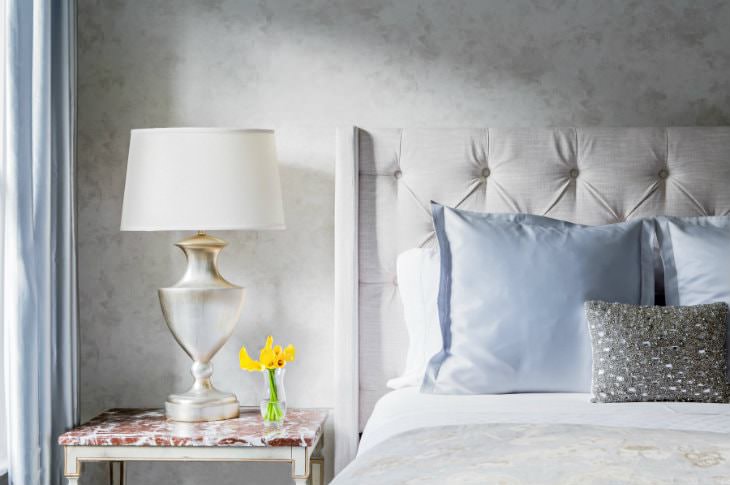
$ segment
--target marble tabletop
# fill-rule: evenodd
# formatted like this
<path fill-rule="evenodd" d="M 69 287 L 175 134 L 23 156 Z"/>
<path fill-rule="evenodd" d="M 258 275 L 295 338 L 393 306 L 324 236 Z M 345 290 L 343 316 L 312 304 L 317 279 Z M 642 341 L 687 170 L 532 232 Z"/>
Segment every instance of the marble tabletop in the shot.
<path fill-rule="evenodd" d="M 86 423 L 67 432 L 59 437 L 59 444 L 65 446 L 143 446 L 166 447 L 274 447 L 285 446 L 308 447 L 316 443 L 323 430 L 328 411 L 323 409 L 288 409 L 284 424 L 278 429 L 265 428 L 258 408 L 241 408 L 240 417 L 228 420 L 197 423 L 172 422 L 166 419 L 162 409 L 109 409 Z"/>

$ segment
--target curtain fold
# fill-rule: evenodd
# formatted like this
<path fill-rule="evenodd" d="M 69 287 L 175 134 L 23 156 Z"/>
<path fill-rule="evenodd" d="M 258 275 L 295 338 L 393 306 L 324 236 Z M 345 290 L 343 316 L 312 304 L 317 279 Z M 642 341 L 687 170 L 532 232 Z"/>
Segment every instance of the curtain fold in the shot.
<path fill-rule="evenodd" d="M 62 454 L 56 443 L 57 435 L 78 422 L 77 383 L 77 291 L 76 274 L 74 156 L 75 110 L 75 28 L 76 12 L 74 0 L 6 0 L 6 43 L 7 61 L 5 103 L 5 151 L 2 163 L 2 270 L 5 383 L 7 410 L 9 480 L 12 485 L 53 485 L 62 483 Z"/>

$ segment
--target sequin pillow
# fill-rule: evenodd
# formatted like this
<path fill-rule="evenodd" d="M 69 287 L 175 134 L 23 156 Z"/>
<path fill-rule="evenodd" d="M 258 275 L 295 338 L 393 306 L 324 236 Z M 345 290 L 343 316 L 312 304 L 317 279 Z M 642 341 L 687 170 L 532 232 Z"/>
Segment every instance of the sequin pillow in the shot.
<path fill-rule="evenodd" d="M 594 402 L 607 403 L 615 402 L 684 401 L 726 403 L 730 397 L 730 387 L 726 382 L 726 324 L 728 305 L 724 303 L 671 307 L 645 306 L 589 301 L 585 306 L 592 344 L 593 368 L 592 389 Z"/>

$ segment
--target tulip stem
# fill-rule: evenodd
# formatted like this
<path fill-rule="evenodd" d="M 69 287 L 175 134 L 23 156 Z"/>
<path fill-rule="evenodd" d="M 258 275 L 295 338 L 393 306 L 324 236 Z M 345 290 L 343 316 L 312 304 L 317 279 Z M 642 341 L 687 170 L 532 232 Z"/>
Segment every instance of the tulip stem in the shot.
<path fill-rule="evenodd" d="M 270 422 L 279 422 L 284 416 L 278 401 L 278 392 L 275 377 L 276 369 L 266 369 L 268 376 L 270 394 L 270 398 L 266 408 L 264 419 Z"/>
<path fill-rule="evenodd" d="M 267 369 L 269 379 L 270 389 L 270 402 L 278 402 L 278 395 L 276 383 L 275 378 L 275 369 Z"/>

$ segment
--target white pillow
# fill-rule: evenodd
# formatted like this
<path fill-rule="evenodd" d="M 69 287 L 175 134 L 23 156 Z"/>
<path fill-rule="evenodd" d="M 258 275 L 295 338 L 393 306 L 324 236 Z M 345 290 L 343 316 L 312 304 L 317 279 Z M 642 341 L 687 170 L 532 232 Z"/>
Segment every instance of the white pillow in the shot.
<path fill-rule="evenodd" d="M 439 289 L 440 269 L 438 249 L 434 248 L 414 248 L 401 253 L 397 260 L 397 280 L 402 301 L 406 326 L 409 338 L 405 369 L 402 375 L 388 381 L 387 386 L 392 389 L 420 386 L 429 360 L 441 350 L 442 340 L 438 314 L 437 298 Z"/>

